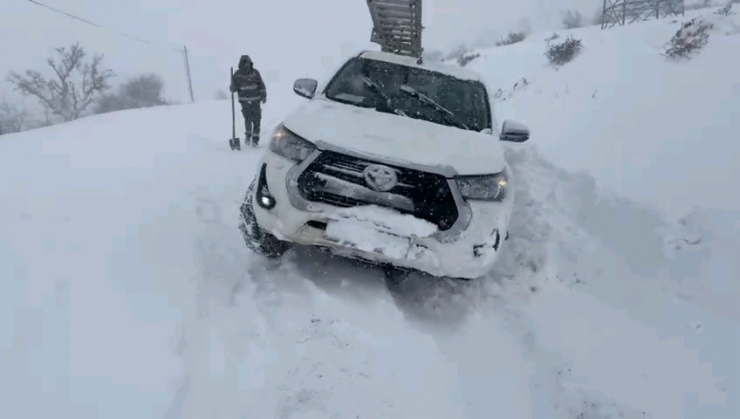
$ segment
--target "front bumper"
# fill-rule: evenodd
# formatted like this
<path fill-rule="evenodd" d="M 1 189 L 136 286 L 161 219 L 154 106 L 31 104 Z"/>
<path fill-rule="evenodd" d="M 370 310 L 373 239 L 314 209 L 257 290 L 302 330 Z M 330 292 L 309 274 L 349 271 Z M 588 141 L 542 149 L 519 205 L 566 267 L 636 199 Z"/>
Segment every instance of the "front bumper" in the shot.
<path fill-rule="evenodd" d="M 297 192 L 297 177 L 315 155 L 298 165 L 268 150 L 262 158 L 257 175 L 258 188 L 252 197 L 255 215 L 259 226 L 284 241 L 326 248 L 337 255 L 426 272 L 431 275 L 470 279 L 480 277 L 489 272 L 495 263 L 507 233 L 513 198 L 511 192 L 503 202 L 464 201 L 455 187 L 456 198 L 460 214 L 455 224 L 448 231 L 418 234 L 387 227 L 394 224 L 388 218 L 411 217 L 392 210 L 383 209 L 382 215 L 374 219 L 366 214 L 359 215 L 348 209 L 306 200 Z M 360 229 L 369 234 L 363 234 L 356 240 L 335 236 L 340 223 L 352 223 L 351 229 Z"/>

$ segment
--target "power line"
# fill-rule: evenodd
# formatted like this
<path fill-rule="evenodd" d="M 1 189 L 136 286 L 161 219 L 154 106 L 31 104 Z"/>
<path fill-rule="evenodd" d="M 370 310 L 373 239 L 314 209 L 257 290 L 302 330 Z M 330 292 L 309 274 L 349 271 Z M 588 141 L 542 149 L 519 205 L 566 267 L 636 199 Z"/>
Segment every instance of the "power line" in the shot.
<path fill-rule="evenodd" d="M 171 49 L 169 47 L 165 47 L 161 44 L 150 41 L 139 37 L 106 27 L 102 25 L 61 10 L 47 5 L 35 0 L 27 0 L 33 4 L 39 6 L 70 18 L 98 28 L 116 32 L 120 35 L 152 46 L 159 46 L 167 49 Z M 189 93 L 191 102 L 194 102 L 194 97 L 193 93 L 192 80 L 187 48 L 184 44 L 182 48 L 172 49 L 175 52 L 183 54 L 185 65 L 186 75 L 189 89 Z"/>
<path fill-rule="evenodd" d="M 106 27 L 102 25 L 64 11 L 42 3 L 35 0 L 27 0 L 31 3 L 44 8 L 78 21 L 98 28 L 105 29 L 116 32 L 120 35 L 139 42 L 154 46 L 164 47 L 163 45 L 123 32 Z M 180 48 L 172 50 L 179 53 L 182 52 Z M 166 47 L 164 48 L 171 49 L 170 47 Z"/>

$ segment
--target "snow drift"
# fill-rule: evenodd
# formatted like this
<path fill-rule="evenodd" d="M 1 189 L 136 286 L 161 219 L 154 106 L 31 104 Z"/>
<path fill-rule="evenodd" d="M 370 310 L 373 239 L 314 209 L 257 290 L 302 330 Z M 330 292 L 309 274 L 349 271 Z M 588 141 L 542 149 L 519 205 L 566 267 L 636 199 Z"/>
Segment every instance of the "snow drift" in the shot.
<path fill-rule="evenodd" d="M 570 35 L 583 42 L 581 55 L 555 72 L 544 56 L 551 33 L 533 34 L 525 42 L 478 52 L 482 56 L 468 64 L 469 68 L 483 72 L 501 95 L 497 108 L 499 120 L 510 118 L 528 122 L 538 144 L 549 159 L 561 166 L 590 172 L 601 186 L 625 196 L 656 206 L 673 217 L 681 216 L 697 205 L 726 210 L 740 209 L 740 197 L 729 193 L 740 173 L 737 157 L 740 153 L 740 143 L 732 140 L 740 130 L 740 120 L 735 116 L 738 108 L 740 57 L 736 52 L 740 35 L 740 20 L 737 15 L 726 17 L 714 15 L 712 9 L 690 12 L 683 19 L 651 21 L 605 30 L 594 27 L 559 32 L 558 43 Z M 674 61 L 663 56 L 666 45 L 684 21 L 695 17 L 714 23 L 707 45 L 689 60 Z"/>
<path fill-rule="evenodd" d="M 544 34 L 534 35 L 523 43 L 487 51 L 470 64 L 505 91 L 497 104 L 499 119 L 513 118 L 529 124 L 534 135 L 528 145 L 509 147 L 506 154 L 519 179 L 509 248 L 487 279 L 457 284 L 416 275 L 401 283 L 387 282 L 378 270 L 302 248 L 292 252 L 277 266 L 248 253 L 237 229 L 238 208 L 256 169 L 257 151 L 230 152 L 228 146 L 229 102 L 119 112 L 0 139 L 0 403 L 3 417 L 116 418 L 288 417 L 563 418 L 736 418 L 740 410 L 740 370 L 734 356 L 740 352 L 739 288 L 740 210 L 731 183 L 737 178 L 738 124 L 733 112 L 740 107 L 737 35 L 715 32 L 702 52 L 688 63 L 667 62 L 659 51 L 680 23 L 660 21 L 603 31 L 591 28 L 572 32 L 583 40 L 584 51 L 557 72 L 543 62 Z M 272 95 L 265 111 L 265 127 L 274 127 L 297 102 L 286 83 Z M 509 91 L 524 76 L 528 87 Z"/>

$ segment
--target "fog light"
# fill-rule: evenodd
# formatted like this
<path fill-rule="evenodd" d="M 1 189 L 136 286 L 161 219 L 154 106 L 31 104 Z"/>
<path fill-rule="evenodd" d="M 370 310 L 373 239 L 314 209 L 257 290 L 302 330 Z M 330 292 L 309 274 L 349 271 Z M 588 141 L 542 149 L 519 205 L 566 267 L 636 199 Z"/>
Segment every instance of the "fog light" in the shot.
<path fill-rule="evenodd" d="M 270 209 L 274 207 L 276 202 L 271 196 L 262 195 L 260 199 L 260 205 L 266 209 Z"/>
<path fill-rule="evenodd" d="M 266 166 L 264 163 L 260 170 L 260 174 L 258 180 L 256 190 L 256 200 L 259 205 L 264 208 L 269 210 L 275 207 L 276 201 L 270 193 L 266 180 Z"/>

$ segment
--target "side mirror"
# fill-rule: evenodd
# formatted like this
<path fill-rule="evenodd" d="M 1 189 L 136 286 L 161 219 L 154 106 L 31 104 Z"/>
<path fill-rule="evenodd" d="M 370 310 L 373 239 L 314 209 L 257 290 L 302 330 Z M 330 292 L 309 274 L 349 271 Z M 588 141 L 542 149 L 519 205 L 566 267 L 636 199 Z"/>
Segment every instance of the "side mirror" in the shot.
<path fill-rule="evenodd" d="M 529 139 L 530 133 L 528 127 L 523 124 L 510 120 L 506 120 L 503 124 L 501 131 L 500 140 L 502 141 L 515 142 L 519 143 L 527 141 Z"/>
<path fill-rule="evenodd" d="M 310 99 L 314 97 L 318 84 L 317 80 L 308 78 L 299 78 L 294 83 L 293 89 L 296 94 L 302 97 Z"/>

